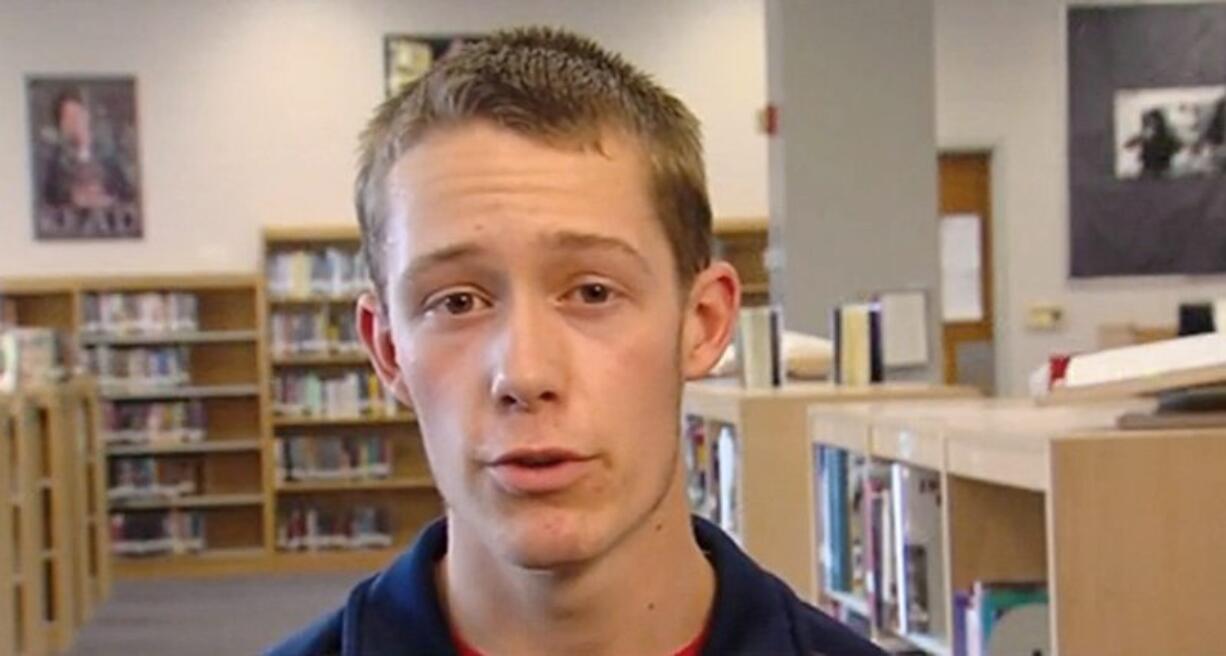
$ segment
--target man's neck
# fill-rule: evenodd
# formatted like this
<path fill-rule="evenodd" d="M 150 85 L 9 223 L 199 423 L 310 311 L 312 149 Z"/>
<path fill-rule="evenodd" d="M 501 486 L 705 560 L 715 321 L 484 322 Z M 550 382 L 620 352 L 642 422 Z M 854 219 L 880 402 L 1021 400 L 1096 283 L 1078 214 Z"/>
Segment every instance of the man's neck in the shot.
<path fill-rule="evenodd" d="M 448 552 L 438 568 L 440 600 L 456 631 L 469 646 L 486 655 L 549 654 L 672 654 L 702 633 L 715 595 L 714 571 L 695 541 L 682 481 L 678 475 L 660 506 L 610 551 L 593 562 L 563 574 L 528 571 L 499 559 L 481 543 L 473 530 L 451 517 Z"/>

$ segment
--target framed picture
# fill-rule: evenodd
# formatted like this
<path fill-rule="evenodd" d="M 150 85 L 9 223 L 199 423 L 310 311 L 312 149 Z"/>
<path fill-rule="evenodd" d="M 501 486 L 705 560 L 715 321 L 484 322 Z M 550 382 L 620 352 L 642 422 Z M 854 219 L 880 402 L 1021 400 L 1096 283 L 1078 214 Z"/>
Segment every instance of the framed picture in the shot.
<path fill-rule="evenodd" d="M 1226 271 L 1226 35 L 1226 3 L 1173 3 L 1137 5 L 1082 5 L 1067 9 L 1068 67 L 1068 148 L 1070 243 L 1070 275 L 1075 278 L 1138 275 L 1211 274 Z"/>
<path fill-rule="evenodd" d="M 435 63 L 456 52 L 461 48 L 482 39 L 480 35 L 419 35 L 391 34 L 384 37 L 385 92 L 388 98 L 400 91 L 404 86 L 420 77 Z"/>
<path fill-rule="evenodd" d="M 135 79 L 130 77 L 32 77 L 27 79 L 34 233 L 38 240 L 110 239 L 140 239 L 143 235 Z"/>

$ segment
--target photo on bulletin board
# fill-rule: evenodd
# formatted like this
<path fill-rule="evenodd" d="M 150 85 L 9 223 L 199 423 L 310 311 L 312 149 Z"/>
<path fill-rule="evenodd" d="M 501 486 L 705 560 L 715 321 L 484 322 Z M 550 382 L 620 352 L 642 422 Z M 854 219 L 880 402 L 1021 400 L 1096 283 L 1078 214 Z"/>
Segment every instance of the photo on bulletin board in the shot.
<path fill-rule="evenodd" d="M 1180 275 L 1213 274 L 1226 271 L 1226 74 L 1226 3 L 1200 3 L 1074 6 L 1068 9 L 1068 155 L 1070 274 L 1074 278 L 1146 275 Z"/>
<path fill-rule="evenodd" d="M 27 81 L 34 233 L 37 240 L 140 239 L 144 231 L 141 198 L 135 79 L 130 77 L 30 77 Z"/>
<path fill-rule="evenodd" d="M 385 93 L 387 97 L 394 96 L 406 85 L 422 76 L 434 63 L 446 58 L 468 45 L 480 41 L 483 37 L 476 35 L 427 35 L 390 34 L 385 36 L 384 47 Z"/>

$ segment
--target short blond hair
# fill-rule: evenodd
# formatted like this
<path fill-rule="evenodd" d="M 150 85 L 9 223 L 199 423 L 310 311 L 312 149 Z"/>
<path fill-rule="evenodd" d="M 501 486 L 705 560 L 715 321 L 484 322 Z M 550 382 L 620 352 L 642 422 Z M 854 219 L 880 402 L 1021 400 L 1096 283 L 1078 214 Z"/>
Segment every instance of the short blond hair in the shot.
<path fill-rule="evenodd" d="M 564 30 L 536 27 L 497 32 L 437 63 L 428 72 L 382 103 L 362 134 L 355 197 L 364 253 L 381 303 L 385 298 L 386 180 L 399 158 L 433 128 L 475 120 L 485 121 L 553 145 L 599 149 L 601 133 L 609 129 L 620 130 L 641 142 L 647 156 L 653 200 L 674 256 L 679 282 L 686 284 L 711 261 L 712 217 L 705 178 L 699 122 L 680 100 L 621 58 L 589 39 Z"/>

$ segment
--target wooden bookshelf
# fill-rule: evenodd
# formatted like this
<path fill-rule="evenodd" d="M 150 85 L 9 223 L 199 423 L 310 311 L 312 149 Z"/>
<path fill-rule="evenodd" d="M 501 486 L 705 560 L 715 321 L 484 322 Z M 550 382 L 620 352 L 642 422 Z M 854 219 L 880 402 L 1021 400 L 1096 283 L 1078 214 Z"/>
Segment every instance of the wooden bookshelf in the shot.
<path fill-rule="evenodd" d="M 107 460 L 105 448 L 100 439 L 102 419 L 101 405 L 96 384 L 90 378 L 76 377 L 61 387 L 61 404 L 71 474 L 67 483 L 73 520 L 68 523 L 71 539 L 70 551 L 76 624 L 80 626 L 91 618 L 97 606 L 111 594 L 110 528 L 107 519 L 106 478 Z"/>
<path fill-rule="evenodd" d="M 0 625 L 0 653 L 39 655 L 64 651 L 70 645 L 77 629 L 89 618 L 97 604 L 108 596 L 110 588 L 109 554 L 104 553 L 109 526 L 87 520 L 106 513 L 105 498 L 98 494 L 104 459 L 97 456 L 98 443 L 90 438 L 97 433 L 97 390 L 88 379 L 74 379 L 65 383 L 33 386 L 0 397 L 0 488 L 8 499 L 0 508 Z"/>
<path fill-rule="evenodd" d="M 861 387 L 841 387 L 826 383 L 790 383 L 777 389 L 746 389 L 733 379 L 711 379 L 686 385 L 682 409 L 687 422 L 700 422 L 708 449 L 712 449 L 722 429 L 731 428 L 737 445 L 736 530 L 731 531 L 752 557 L 792 586 L 800 596 L 809 593 L 814 582 L 810 558 L 811 527 L 796 516 L 795 501 L 808 494 L 810 473 L 806 451 L 808 442 L 807 413 L 809 407 L 863 402 L 873 400 L 892 402 L 919 399 L 971 398 L 979 394 L 971 388 L 898 383 Z M 698 466 L 712 467 L 710 461 Z"/>
<path fill-rule="evenodd" d="M 1066 407 L 1041 407 L 1024 400 L 977 400 L 922 404 L 908 403 L 813 407 L 809 412 L 812 445 L 842 449 L 884 462 L 896 462 L 937 472 L 941 479 L 944 580 L 937 583 L 943 592 L 945 618 L 952 617 L 952 592 L 970 588 L 975 581 L 1045 581 L 1053 654 L 1091 654 L 1216 653 L 1226 641 L 1226 629 L 1221 622 L 1220 590 L 1226 583 L 1226 567 L 1220 559 L 1220 545 L 1226 543 L 1226 527 L 1209 502 L 1226 483 L 1226 428 L 1128 431 L 1116 430 L 1115 419 L 1126 411 L 1149 408 L 1145 401 Z M 888 627 L 876 630 L 877 638 L 896 638 L 930 654 L 951 654 L 948 625 L 927 636 L 892 635 Z M 818 577 L 809 598 L 826 606 L 846 602 Z M 812 570 L 819 573 L 823 539 L 818 521 L 810 553 Z M 812 517 L 821 498 L 815 474 L 809 510 Z"/>
<path fill-rule="evenodd" d="M 416 417 L 406 409 L 396 414 L 374 413 L 333 416 L 320 412 L 302 416 L 277 415 L 272 402 L 266 404 L 266 478 L 274 482 L 272 499 L 266 510 L 269 543 L 276 544 L 276 525 L 294 508 L 308 507 L 333 514 L 368 504 L 386 509 L 394 546 L 402 549 L 425 524 L 442 513 L 442 505 L 429 474 Z M 323 377 L 342 371 L 372 372 L 366 354 L 332 344 L 337 335 L 319 335 L 331 342 L 328 349 L 311 352 L 273 352 L 275 314 L 322 313 L 330 330 L 352 317 L 359 294 L 356 286 L 366 287 L 367 280 L 343 277 L 342 287 L 310 288 L 303 284 L 285 285 L 266 278 L 267 302 L 262 311 L 267 348 L 263 376 L 269 388 L 276 376 L 317 373 Z M 379 479 L 278 481 L 274 457 L 286 438 L 345 438 L 353 436 L 378 437 L 392 441 L 391 476 Z M 349 254 L 360 252 L 360 234 L 356 226 L 268 227 L 264 232 L 264 261 L 261 268 L 269 276 L 277 258 L 293 252 L 323 253 L 326 248 Z M 314 554 L 283 552 L 279 555 L 304 564 L 322 562 L 305 556 L 320 556 L 330 565 L 345 561 L 386 563 L 378 559 L 390 556 L 395 550 L 377 551 L 375 557 L 369 552 Z"/>
<path fill-rule="evenodd" d="M 172 454 L 226 453 L 235 452 L 258 452 L 263 447 L 260 439 L 217 439 L 193 443 L 174 443 L 139 445 L 114 445 L 106 449 L 106 453 L 109 457 Z"/>
<path fill-rule="evenodd" d="M 84 346 L 110 345 L 119 346 L 168 344 L 195 344 L 241 342 L 255 342 L 259 334 L 253 330 L 219 330 L 217 331 L 197 331 L 154 334 L 109 335 L 82 333 L 79 342 Z"/>
<path fill-rule="evenodd" d="M 16 300 L 17 324 L 53 328 L 68 336 L 68 367 L 85 367 L 76 350 L 105 348 L 124 353 L 133 348 L 185 348 L 189 383 L 172 386 L 109 382 L 98 387 L 103 403 L 92 411 L 100 417 L 112 414 L 107 406 L 118 409 L 147 407 L 146 403 L 199 402 L 204 409 L 203 441 L 183 444 L 123 444 L 103 453 L 105 427 L 86 439 L 92 450 L 86 457 L 98 462 L 102 473 L 93 485 L 94 497 L 106 502 L 107 466 L 123 458 L 171 458 L 199 463 L 200 495 L 172 501 L 117 504 L 108 512 L 95 509 L 84 523 L 99 527 L 109 536 L 110 518 L 120 513 L 146 513 L 180 509 L 204 513 L 206 540 L 210 548 L 271 550 L 264 534 L 264 507 L 272 497 L 271 482 L 263 479 L 264 431 L 262 360 L 264 331 L 260 318 L 264 306 L 259 276 L 247 274 L 203 274 L 195 275 L 75 277 L 0 281 L 0 294 Z M 90 324 L 85 301 L 107 293 L 137 294 L 145 292 L 188 294 L 196 300 L 196 322 L 193 330 L 154 330 L 142 324 L 139 331 L 128 329 L 104 332 Z M 106 537 L 93 546 L 94 589 L 108 589 L 112 557 Z M 175 562 L 191 561 L 189 555 Z"/>
<path fill-rule="evenodd" d="M 396 414 L 383 414 L 331 417 L 305 417 L 280 416 L 272 418 L 273 426 L 280 428 L 290 427 L 369 426 L 411 424 L 416 423 L 416 415 L 411 412 L 404 412 Z"/>
<path fill-rule="evenodd" d="M 434 490 L 434 484 L 433 479 L 426 476 L 379 479 L 322 481 L 294 482 L 282 482 L 277 484 L 277 491 L 283 493 L 296 493 L 300 494 L 322 492 L 349 491 L 402 490 Z"/>

